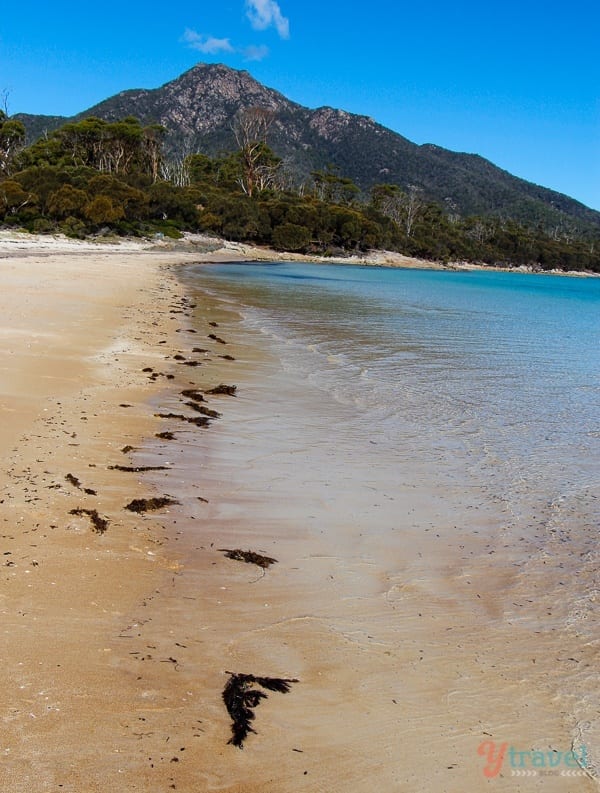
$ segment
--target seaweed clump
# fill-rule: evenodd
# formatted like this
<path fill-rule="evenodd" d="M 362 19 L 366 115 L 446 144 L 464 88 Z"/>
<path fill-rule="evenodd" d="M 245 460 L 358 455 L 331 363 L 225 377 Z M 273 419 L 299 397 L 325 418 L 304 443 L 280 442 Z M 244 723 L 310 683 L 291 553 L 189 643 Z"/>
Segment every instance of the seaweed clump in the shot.
<path fill-rule="evenodd" d="M 75 487 L 88 495 L 97 495 L 96 491 L 90 488 L 84 488 L 81 483 L 79 479 L 70 473 L 65 476 L 65 480 Z"/>
<path fill-rule="evenodd" d="M 243 743 L 250 732 L 257 734 L 251 724 L 255 717 L 253 709 L 257 707 L 262 699 L 266 699 L 268 695 L 259 689 L 251 688 L 252 684 L 257 684 L 265 689 L 282 693 L 289 693 L 291 684 L 299 681 L 295 679 L 291 679 L 264 677 L 257 677 L 253 675 L 227 672 L 230 676 L 222 694 L 222 698 L 229 714 L 232 719 L 232 738 L 227 742 L 243 750 Z"/>
<path fill-rule="evenodd" d="M 189 401 L 185 403 L 185 404 L 192 409 L 197 412 L 203 415 L 208 417 L 217 419 L 221 417 L 220 413 L 214 410 L 208 408 L 193 401 Z"/>
<path fill-rule="evenodd" d="M 250 550 L 246 551 L 238 549 L 219 549 L 227 558 L 235 560 L 243 561 L 247 563 L 254 564 L 264 569 L 268 568 L 272 564 L 277 562 L 277 559 L 259 554 Z"/>
<path fill-rule="evenodd" d="M 217 395 L 222 394 L 224 395 L 235 396 L 237 389 L 237 385 L 231 385 L 221 384 L 211 389 L 206 391 L 207 394 Z"/>
<path fill-rule="evenodd" d="M 205 401 L 203 395 L 201 391 L 197 389 L 185 389 L 181 391 L 182 395 L 187 398 L 199 402 Z"/>
<path fill-rule="evenodd" d="M 147 499 L 134 499 L 125 506 L 125 509 L 136 513 L 140 513 L 157 510 L 171 505 L 178 504 L 179 502 L 169 497 L 154 497 Z"/>
<path fill-rule="evenodd" d="M 70 510 L 69 514 L 78 516 L 87 515 L 90 519 L 95 532 L 99 534 L 105 533 L 108 527 L 109 523 L 107 519 L 101 517 L 96 509 L 77 508 Z"/>

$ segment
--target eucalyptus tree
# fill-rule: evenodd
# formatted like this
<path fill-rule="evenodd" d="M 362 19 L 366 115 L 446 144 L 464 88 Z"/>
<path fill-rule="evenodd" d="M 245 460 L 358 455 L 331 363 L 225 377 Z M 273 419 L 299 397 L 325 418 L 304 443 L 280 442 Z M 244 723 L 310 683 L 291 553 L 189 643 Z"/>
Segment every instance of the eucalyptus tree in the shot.
<path fill-rule="evenodd" d="M 24 125 L 18 120 L 11 119 L 4 110 L 0 110 L 0 178 L 6 177 L 11 173 L 11 169 L 17 154 L 24 147 L 26 133 Z"/>

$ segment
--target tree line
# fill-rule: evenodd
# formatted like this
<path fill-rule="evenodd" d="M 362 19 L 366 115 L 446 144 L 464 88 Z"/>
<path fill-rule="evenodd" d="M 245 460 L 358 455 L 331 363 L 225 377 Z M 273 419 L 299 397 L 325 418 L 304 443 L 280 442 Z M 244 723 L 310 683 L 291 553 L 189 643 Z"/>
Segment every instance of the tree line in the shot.
<path fill-rule="evenodd" d="M 509 218 L 461 217 L 449 202 L 444 206 L 425 200 L 416 184 L 403 189 L 389 184 L 376 185 L 366 197 L 350 179 L 329 166 L 313 172 L 310 179 L 300 181 L 266 143 L 274 115 L 261 107 L 239 112 L 232 123 L 237 149 L 212 158 L 200 152 L 169 159 L 163 152 L 164 129 L 157 125 L 144 126 L 133 116 L 112 122 L 92 117 L 66 125 L 26 147 L 24 126 L 0 110 L 0 225 L 41 233 L 60 232 L 73 237 L 106 234 L 149 236 L 159 233 L 176 238 L 184 231 L 210 233 L 232 240 L 271 246 L 278 250 L 327 255 L 383 249 L 444 262 L 463 260 L 504 266 L 527 265 L 540 269 L 585 270 L 600 272 L 600 240 L 592 235 L 578 236 L 566 226 L 549 233 L 540 227 L 520 225 Z"/>

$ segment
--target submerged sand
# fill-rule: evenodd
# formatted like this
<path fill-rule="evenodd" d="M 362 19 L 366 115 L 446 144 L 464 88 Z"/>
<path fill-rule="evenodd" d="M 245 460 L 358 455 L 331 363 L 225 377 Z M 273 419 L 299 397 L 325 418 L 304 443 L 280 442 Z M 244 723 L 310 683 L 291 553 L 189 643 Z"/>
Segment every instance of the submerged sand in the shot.
<path fill-rule="evenodd" d="M 333 478 L 334 496 L 291 487 L 294 469 L 287 447 L 264 443 L 278 428 L 273 416 L 285 414 L 285 389 L 274 402 L 261 384 L 274 371 L 267 357 L 240 334 L 234 312 L 207 297 L 193 310 L 172 266 L 198 260 L 198 253 L 137 245 L 111 248 L 58 241 L 45 250 L 0 242 L 0 400 L 3 465 L 0 474 L 0 525 L 2 641 L 0 670 L 3 728 L 0 782 L 8 793 L 55 791 L 301 791 L 476 791 L 488 786 L 503 790 L 595 790 L 589 777 L 516 779 L 507 767 L 497 777 L 486 779 L 477 749 L 485 739 L 529 750 L 534 725 L 551 746 L 565 748 L 570 725 L 552 691 L 528 687 L 528 665 L 549 665 L 555 645 L 542 635 L 534 657 L 514 644 L 511 626 L 495 620 L 502 608 L 503 575 L 484 554 L 480 538 L 465 530 L 439 551 L 439 540 L 416 531 L 408 537 L 372 537 L 365 557 L 365 540 L 355 535 L 350 546 L 335 531 L 324 537 L 305 518 L 352 496 Z M 288 694 L 271 693 L 256 709 L 255 729 L 242 752 L 228 743 L 232 723 L 220 698 L 230 671 L 299 679 Z M 196 414 L 181 401 L 181 389 L 221 383 L 238 382 L 239 397 L 207 397 L 209 406 L 225 415 L 206 429 L 155 413 Z M 433 488 L 429 499 L 410 501 L 415 526 L 446 521 Z M 225 558 L 219 548 L 253 548 L 279 560 L 267 570 Z M 123 508 L 131 499 L 165 495 L 180 502 L 156 513 L 134 514 Z M 284 483 L 268 493 L 256 484 L 254 456 L 261 438 L 261 478 Z M 105 533 L 95 532 L 88 515 L 71 515 L 76 508 L 94 510 L 109 522 Z M 244 258 L 244 251 L 203 252 L 203 259 Z M 149 473 L 114 470 L 114 465 L 165 467 Z M 210 331 L 228 341 L 226 348 L 208 337 Z M 169 430 L 175 440 L 157 439 L 155 434 Z M 467 595 L 476 586 L 478 605 Z"/>

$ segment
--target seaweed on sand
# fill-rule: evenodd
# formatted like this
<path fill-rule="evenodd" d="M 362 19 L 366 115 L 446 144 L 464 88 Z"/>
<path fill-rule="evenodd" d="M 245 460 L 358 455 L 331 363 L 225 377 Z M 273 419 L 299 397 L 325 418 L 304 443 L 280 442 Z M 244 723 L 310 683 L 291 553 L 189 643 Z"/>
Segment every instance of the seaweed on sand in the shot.
<path fill-rule="evenodd" d="M 223 701 L 232 720 L 232 736 L 228 742 L 243 750 L 243 743 L 250 732 L 257 734 L 251 725 L 255 717 L 253 709 L 257 707 L 262 699 L 266 699 L 268 695 L 259 689 L 251 688 L 252 684 L 256 684 L 267 690 L 283 693 L 289 693 L 291 684 L 299 681 L 295 679 L 260 677 L 248 674 L 226 672 L 231 675 L 222 693 Z"/>
<path fill-rule="evenodd" d="M 197 412 L 205 416 L 216 419 L 220 418 L 222 414 L 214 410 L 208 408 L 204 406 L 192 401 L 187 401 L 185 404 L 192 409 Z"/>
<path fill-rule="evenodd" d="M 141 473 L 139 472 L 155 471 L 168 470 L 169 466 L 133 466 L 113 465 L 108 466 L 108 470 L 116 470 L 124 472 Z"/>
<path fill-rule="evenodd" d="M 209 419 L 207 417 L 201 416 L 188 417 L 181 414 L 177 414 L 170 412 L 172 413 L 159 413 L 153 414 L 157 417 L 164 418 L 169 418 L 178 419 L 190 423 L 194 424 L 197 426 L 207 427 L 210 423 Z"/>
<path fill-rule="evenodd" d="M 166 440 L 174 440 L 175 436 L 173 432 L 169 431 L 163 431 L 165 432 L 160 432 L 155 434 L 155 437 Z"/>
<path fill-rule="evenodd" d="M 187 398 L 193 400 L 197 402 L 201 402 L 205 401 L 202 393 L 200 390 L 191 388 L 193 389 L 185 389 L 181 391 L 182 395 Z"/>
<path fill-rule="evenodd" d="M 88 495 L 97 495 L 96 491 L 90 488 L 84 488 L 81 483 L 79 479 L 70 473 L 65 476 L 65 480 L 75 487 Z"/>
<path fill-rule="evenodd" d="M 125 506 L 125 509 L 133 512 L 140 513 L 157 510 L 170 505 L 178 504 L 179 502 L 174 499 L 164 496 L 166 497 L 155 497 L 147 499 L 134 499 Z"/>
<path fill-rule="evenodd" d="M 211 334 L 208 334 L 208 338 L 212 339 L 218 343 L 225 344 L 227 344 L 227 342 L 212 332 Z"/>
<path fill-rule="evenodd" d="M 65 476 L 65 480 L 71 484 L 78 489 L 81 489 L 81 483 L 79 479 L 70 473 L 69 473 Z"/>
<path fill-rule="evenodd" d="M 272 563 L 277 563 L 277 559 L 259 554 L 250 550 L 246 551 L 238 549 L 228 549 L 220 548 L 219 551 L 225 554 L 227 558 L 235 560 L 243 561 L 247 563 L 254 564 L 264 569 L 268 568 Z"/>
<path fill-rule="evenodd" d="M 109 523 L 107 519 L 101 517 L 96 509 L 77 508 L 70 510 L 69 514 L 81 516 L 86 514 L 90 519 L 93 527 L 96 533 L 103 534 L 107 530 Z"/>
<path fill-rule="evenodd" d="M 235 396 L 237 389 L 237 385 L 231 385 L 221 384 L 211 389 L 206 391 L 207 394 L 217 395 L 222 394 L 231 396 Z"/>

